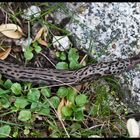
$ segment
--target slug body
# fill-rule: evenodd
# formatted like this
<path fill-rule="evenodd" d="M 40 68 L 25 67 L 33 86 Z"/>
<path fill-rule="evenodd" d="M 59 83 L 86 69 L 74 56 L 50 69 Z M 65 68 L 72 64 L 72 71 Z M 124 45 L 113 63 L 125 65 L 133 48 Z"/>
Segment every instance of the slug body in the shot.
<path fill-rule="evenodd" d="M 139 54 L 131 58 L 125 59 L 120 59 L 115 61 L 96 63 L 98 64 L 92 64 L 84 67 L 77 70 L 60 70 L 45 68 L 41 68 L 25 67 L 14 64 L 13 64 L 0 60 L 0 73 L 6 77 L 7 78 L 12 80 L 21 82 L 21 81 L 25 82 L 29 82 L 37 84 L 44 84 L 51 87 L 53 86 L 68 85 L 76 85 L 99 78 L 103 76 L 111 75 L 115 75 L 130 69 L 137 64 L 139 64 L 140 62 L 140 52 Z"/>

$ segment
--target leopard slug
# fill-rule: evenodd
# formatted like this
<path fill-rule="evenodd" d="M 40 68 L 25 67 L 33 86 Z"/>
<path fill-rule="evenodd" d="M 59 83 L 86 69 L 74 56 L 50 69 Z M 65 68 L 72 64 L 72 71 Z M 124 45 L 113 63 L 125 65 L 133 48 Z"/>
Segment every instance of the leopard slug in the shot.
<path fill-rule="evenodd" d="M 16 64 L 13 64 L 0 60 L 0 73 L 9 79 L 20 82 L 29 82 L 37 84 L 44 84 L 50 87 L 64 85 L 76 85 L 93 80 L 99 78 L 103 76 L 119 74 L 120 73 L 130 69 L 137 64 L 139 64 L 140 62 L 140 52 L 139 54 L 133 57 L 125 59 L 120 59 L 115 61 L 96 63 L 98 64 L 92 64 L 81 68 L 77 70 L 61 70 L 45 68 L 37 68 L 20 66 Z"/>

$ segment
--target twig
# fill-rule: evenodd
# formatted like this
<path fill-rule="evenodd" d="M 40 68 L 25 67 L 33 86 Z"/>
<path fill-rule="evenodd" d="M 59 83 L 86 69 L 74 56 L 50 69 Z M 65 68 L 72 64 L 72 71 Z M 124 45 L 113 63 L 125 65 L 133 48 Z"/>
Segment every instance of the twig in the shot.
<path fill-rule="evenodd" d="M 95 125 L 87 129 L 89 130 L 94 129 L 103 125 L 104 124 L 98 124 L 100 125 Z"/>
<path fill-rule="evenodd" d="M 85 55 L 80 62 L 80 64 L 82 64 L 88 55 L 86 53 Z"/>
<path fill-rule="evenodd" d="M 55 68 L 55 64 L 44 54 L 40 52 L 39 54 L 43 55 Z"/>

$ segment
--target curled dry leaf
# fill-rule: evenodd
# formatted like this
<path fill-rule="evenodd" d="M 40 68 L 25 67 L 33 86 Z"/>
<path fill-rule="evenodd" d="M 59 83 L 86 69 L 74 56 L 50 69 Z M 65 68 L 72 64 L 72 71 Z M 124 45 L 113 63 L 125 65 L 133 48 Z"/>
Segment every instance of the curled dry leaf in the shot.
<path fill-rule="evenodd" d="M 66 104 L 65 102 L 66 106 L 71 106 L 72 102 L 71 102 L 68 100 L 66 100 Z"/>
<path fill-rule="evenodd" d="M 0 59 L 3 60 L 7 58 L 10 53 L 11 49 L 11 47 L 7 48 L 3 51 L 4 50 L 0 51 Z"/>
<path fill-rule="evenodd" d="M 72 103 L 66 99 L 64 98 L 63 98 L 60 103 L 57 109 L 57 112 L 60 118 L 62 117 L 62 112 L 61 111 L 63 106 L 70 106 Z"/>
<path fill-rule="evenodd" d="M 127 129 L 129 133 L 130 137 L 140 137 L 140 130 L 138 124 L 136 120 L 132 118 L 130 118 L 127 122 Z"/>
<path fill-rule="evenodd" d="M 0 32 L 6 36 L 10 38 L 17 39 L 21 38 L 23 34 L 22 30 L 21 29 L 18 25 L 14 24 L 4 24 L 0 25 Z"/>
<path fill-rule="evenodd" d="M 46 42 L 40 38 L 39 40 L 38 38 L 38 43 L 42 45 L 47 46 L 48 45 L 47 42 Z"/>
<path fill-rule="evenodd" d="M 61 110 L 64 105 L 65 105 L 65 100 L 67 100 L 63 98 L 60 103 L 57 109 L 57 112 L 60 119 L 62 116 Z"/>
<path fill-rule="evenodd" d="M 37 39 L 41 38 L 42 33 L 43 35 L 44 28 L 43 27 L 41 28 L 40 29 L 35 37 L 34 41 L 39 40 Z"/>
<path fill-rule="evenodd" d="M 37 41 L 38 41 L 39 44 L 46 46 L 48 45 L 46 41 L 46 37 L 48 33 L 48 31 L 47 27 L 43 26 L 45 27 L 40 28 L 40 29 L 35 37 L 34 42 Z M 43 35 L 43 40 L 42 38 Z"/>

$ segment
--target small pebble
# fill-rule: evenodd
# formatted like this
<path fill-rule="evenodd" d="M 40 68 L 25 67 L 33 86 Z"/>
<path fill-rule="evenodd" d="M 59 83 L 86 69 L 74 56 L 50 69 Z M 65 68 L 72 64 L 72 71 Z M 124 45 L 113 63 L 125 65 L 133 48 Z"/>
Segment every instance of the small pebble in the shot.
<path fill-rule="evenodd" d="M 59 50 L 61 51 L 65 51 L 65 50 L 69 49 L 69 48 L 71 44 L 71 43 L 68 37 L 66 36 L 54 36 L 53 39 L 53 46 Z"/>
<path fill-rule="evenodd" d="M 24 9 L 23 13 L 24 12 L 21 16 L 23 18 L 29 20 L 31 19 L 31 16 L 35 17 L 39 17 L 40 15 L 41 9 L 39 7 L 35 6 L 32 6 L 27 9 Z"/>

